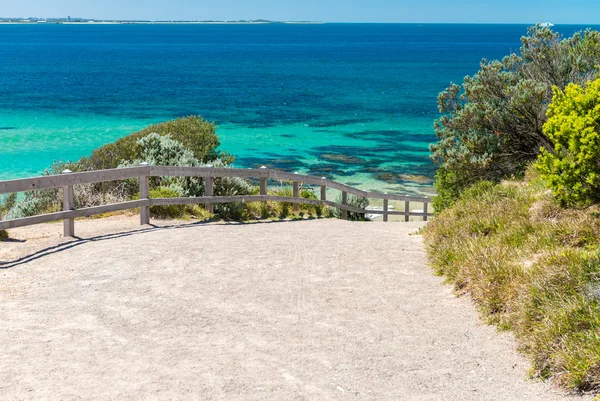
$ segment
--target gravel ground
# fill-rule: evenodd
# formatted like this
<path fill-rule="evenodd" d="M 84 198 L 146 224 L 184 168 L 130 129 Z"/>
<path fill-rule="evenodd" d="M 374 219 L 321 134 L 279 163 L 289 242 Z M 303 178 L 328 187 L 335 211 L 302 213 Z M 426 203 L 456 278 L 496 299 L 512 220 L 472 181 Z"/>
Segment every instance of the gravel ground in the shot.
<path fill-rule="evenodd" d="M 60 238 L 62 226 L 55 224 L 11 230 L 14 242 L 0 243 L 0 399 L 121 400 L 157 399 L 286 400 L 581 400 L 589 398 L 564 395 L 547 383 L 527 381 L 527 362 L 516 351 L 512 337 L 480 322 L 468 298 L 456 298 L 443 280 L 430 274 L 420 236 L 412 235 L 423 223 L 355 223 L 331 219 L 295 222 L 277 222 L 248 224 L 160 222 L 161 227 L 137 227 L 138 218 L 119 216 L 105 219 L 76 221 L 77 241 Z"/>

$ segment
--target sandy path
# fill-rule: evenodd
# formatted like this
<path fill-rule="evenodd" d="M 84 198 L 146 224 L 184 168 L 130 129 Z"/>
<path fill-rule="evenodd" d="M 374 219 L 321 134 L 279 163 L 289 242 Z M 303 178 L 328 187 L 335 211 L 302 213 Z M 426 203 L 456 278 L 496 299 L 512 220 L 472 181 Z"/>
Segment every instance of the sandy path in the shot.
<path fill-rule="evenodd" d="M 134 400 L 144 399 L 301 400 L 567 400 L 545 383 L 525 381 L 527 364 L 514 350 L 512 338 L 480 323 L 468 298 L 457 299 L 427 267 L 420 236 L 410 236 L 422 223 L 354 223 L 337 220 L 248 224 L 203 224 L 137 231 L 136 218 L 116 218 L 76 222 L 77 234 L 92 241 L 68 242 L 38 253 L 34 251 L 61 243 L 57 224 L 12 231 L 16 237 L 39 238 L 25 242 L 0 243 L 0 328 L 0 399 L 69 399 Z M 17 263 L 11 263 L 23 255 L 30 255 Z"/>

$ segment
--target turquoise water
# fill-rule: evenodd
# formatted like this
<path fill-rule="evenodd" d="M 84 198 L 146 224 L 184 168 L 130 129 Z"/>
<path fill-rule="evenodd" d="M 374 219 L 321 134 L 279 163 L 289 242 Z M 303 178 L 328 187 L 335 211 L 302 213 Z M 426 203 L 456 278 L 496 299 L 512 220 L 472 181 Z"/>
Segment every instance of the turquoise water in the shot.
<path fill-rule="evenodd" d="M 36 175 L 55 160 L 73 160 L 90 153 L 94 148 L 155 122 L 196 113 L 217 124 L 223 150 L 235 155 L 237 167 L 268 166 L 329 177 L 364 188 L 398 192 L 427 193 L 432 190 L 425 177 L 432 177 L 435 170 L 428 157 L 428 144 L 436 140 L 431 126 L 437 116 L 436 95 L 452 81 L 460 82 L 465 75 L 476 72 L 481 58 L 498 58 L 519 47 L 519 37 L 526 33 L 526 25 L 449 25 L 358 24 L 276 25 L 107 25 L 103 26 L 59 25 L 0 25 L 0 180 Z M 567 35 L 583 27 L 565 26 L 558 28 Z M 402 174 L 422 176 L 417 181 Z"/>

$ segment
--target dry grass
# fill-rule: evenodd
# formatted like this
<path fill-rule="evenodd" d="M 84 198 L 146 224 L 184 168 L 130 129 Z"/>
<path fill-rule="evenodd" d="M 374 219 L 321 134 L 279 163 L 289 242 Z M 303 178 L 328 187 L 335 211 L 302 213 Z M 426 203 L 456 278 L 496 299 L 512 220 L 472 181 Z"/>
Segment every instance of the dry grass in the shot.
<path fill-rule="evenodd" d="M 513 331 L 520 345 L 520 350 L 532 360 L 532 375 L 552 379 L 568 389 L 599 391 L 600 386 L 600 220 L 597 206 L 582 210 L 564 209 L 557 204 L 540 179 L 530 170 L 524 182 L 508 182 L 497 185 L 482 183 L 467 191 L 455 206 L 446 210 L 427 226 L 424 232 L 431 264 L 437 273 L 445 276 L 462 293 L 469 293 L 488 322 L 496 324 L 501 328 Z"/>

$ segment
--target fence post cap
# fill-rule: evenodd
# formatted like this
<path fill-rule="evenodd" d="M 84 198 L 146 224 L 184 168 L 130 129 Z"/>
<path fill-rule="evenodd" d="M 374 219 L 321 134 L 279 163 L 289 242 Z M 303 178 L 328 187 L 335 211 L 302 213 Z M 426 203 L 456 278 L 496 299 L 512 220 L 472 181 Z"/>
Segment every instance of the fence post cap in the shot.
<path fill-rule="evenodd" d="M 63 170 L 61 173 L 64 174 L 72 173 L 72 171 L 68 169 Z"/>
<path fill-rule="evenodd" d="M 321 177 L 321 180 L 326 180 L 326 177 L 322 176 L 324 177 Z"/>
<path fill-rule="evenodd" d="M 204 167 L 211 168 L 214 166 L 212 164 L 208 164 Z"/>
<path fill-rule="evenodd" d="M 144 161 L 145 162 L 141 162 L 140 165 L 141 166 L 147 166 L 150 164 L 148 163 Z"/>
<path fill-rule="evenodd" d="M 266 169 L 267 167 L 263 165 L 264 166 L 259 167 L 262 169 Z"/>
<path fill-rule="evenodd" d="M 300 173 L 296 171 L 297 172 L 292 173 L 295 175 L 298 175 Z"/>

